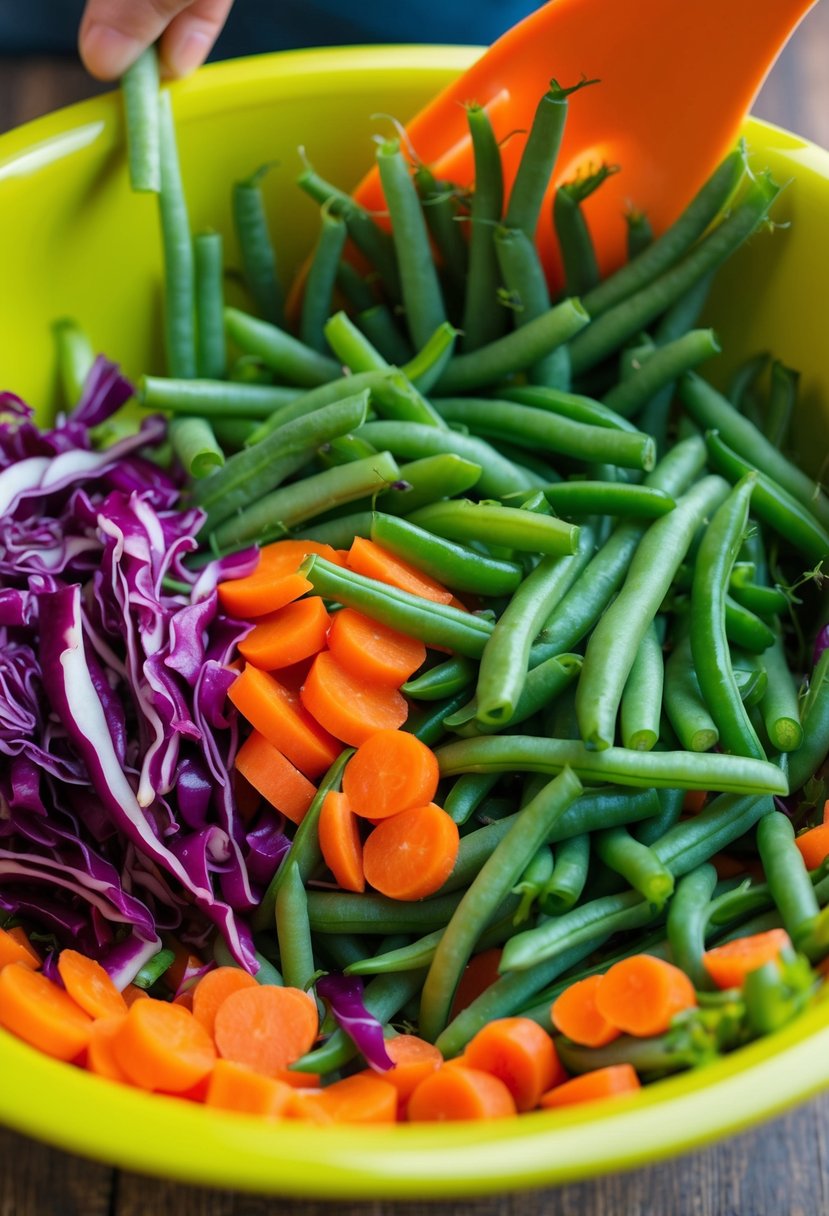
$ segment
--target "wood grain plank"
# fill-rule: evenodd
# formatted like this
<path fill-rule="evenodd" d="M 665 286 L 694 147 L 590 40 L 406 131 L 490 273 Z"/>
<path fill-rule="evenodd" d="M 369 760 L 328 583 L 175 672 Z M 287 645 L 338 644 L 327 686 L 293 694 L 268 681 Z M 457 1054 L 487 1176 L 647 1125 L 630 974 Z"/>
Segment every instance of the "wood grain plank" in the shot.
<path fill-rule="evenodd" d="M 91 1163 L 69 1154 L 41 1145 L 26 1137 L 0 1129 L 0 1216 L 109 1216 L 114 1171 L 108 1166 Z"/>

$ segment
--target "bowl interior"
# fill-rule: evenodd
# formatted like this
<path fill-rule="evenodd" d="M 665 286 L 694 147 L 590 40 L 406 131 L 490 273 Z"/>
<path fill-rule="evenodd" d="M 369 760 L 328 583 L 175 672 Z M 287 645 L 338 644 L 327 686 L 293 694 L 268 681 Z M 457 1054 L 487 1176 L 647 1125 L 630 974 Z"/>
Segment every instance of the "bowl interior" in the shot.
<path fill-rule="evenodd" d="M 447 1196 L 563 1181 L 650 1161 L 744 1126 L 814 1092 L 829 1082 L 829 1036 L 824 1009 L 818 1008 L 782 1032 L 704 1070 L 664 1082 L 636 1098 L 603 1109 L 531 1115 L 496 1126 L 404 1127 L 373 1132 L 275 1127 L 168 1099 L 149 1097 L 52 1062 L 0 1031 L 0 1120 L 65 1147 L 141 1170 L 225 1186 L 334 1197 Z M 158 286 L 161 262 L 155 199 L 129 193 L 119 98 L 115 94 L 60 112 L 0 138 L 0 221 L 7 236 L 0 313 L 0 387 L 11 389 L 46 410 L 56 398 L 50 322 L 71 314 L 89 331 L 96 347 L 121 362 L 129 375 L 161 370 Z M 216 228 L 226 235 L 231 266 L 236 256 L 230 231 L 230 183 L 266 162 L 278 162 L 265 181 L 285 282 L 307 254 L 317 231 L 317 208 L 292 183 L 301 166 L 299 145 L 322 175 L 348 189 L 370 164 L 379 110 L 404 120 L 477 55 L 474 48 L 409 47 L 296 52 L 213 66 L 173 89 L 193 229 Z M 791 182 L 776 213 L 779 229 L 755 237 L 723 274 L 708 310 L 725 350 L 710 372 L 722 382 L 743 357 L 767 348 L 803 373 L 796 442 L 806 464 L 818 472 L 829 437 L 829 362 L 820 304 L 829 254 L 829 154 L 764 124 L 749 121 L 745 130 L 755 166 Z"/>

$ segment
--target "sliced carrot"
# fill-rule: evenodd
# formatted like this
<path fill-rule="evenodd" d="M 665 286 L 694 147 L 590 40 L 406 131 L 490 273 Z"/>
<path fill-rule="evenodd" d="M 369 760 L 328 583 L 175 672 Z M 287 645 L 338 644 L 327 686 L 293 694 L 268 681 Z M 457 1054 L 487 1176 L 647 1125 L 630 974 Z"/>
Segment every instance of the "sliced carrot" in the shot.
<path fill-rule="evenodd" d="M 631 956 L 613 965 L 602 977 L 596 988 L 595 999 L 598 1012 L 609 1022 L 624 1032 L 643 1037 L 657 1035 L 666 1031 L 675 1015 L 684 1009 L 697 1005 L 695 990 L 688 976 L 678 967 L 662 959 L 644 953 Z"/>
<path fill-rule="evenodd" d="M 243 822 L 247 824 L 252 821 L 259 809 L 261 802 L 261 796 L 258 790 L 245 779 L 238 769 L 233 772 L 233 787 L 236 807 Z"/>
<path fill-rule="evenodd" d="M 464 969 L 454 995 L 450 1017 L 451 1021 L 500 978 L 499 968 L 502 952 L 501 947 L 493 947 L 472 957 Z"/>
<path fill-rule="evenodd" d="M 323 802 L 318 823 L 318 837 L 323 859 L 341 888 L 348 891 L 361 892 L 365 890 L 365 878 L 363 873 L 362 844 L 357 819 L 351 809 L 349 801 L 346 794 L 331 790 L 327 793 Z"/>
<path fill-rule="evenodd" d="M 765 964 L 777 958 L 781 950 L 792 949 L 792 942 L 787 932 L 782 927 L 755 934 L 741 937 L 712 948 L 703 954 L 703 967 L 718 988 L 724 990 L 741 987 L 747 975 Z"/>
<path fill-rule="evenodd" d="M 241 619 L 256 618 L 277 611 L 313 590 L 311 582 L 298 572 L 282 574 L 267 571 L 242 578 L 221 583 L 216 587 L 222 608 L 231 615 Z"/>
<path fill-rule="evenodd" d="M 402 731 L 385 729 L 377 731 L 360 745 L 345 767 L 342 785 L 355 814 L 378 821 L 412 807 L 427 805 L 435 797 L 439 779 L 439 766 L 435 754 L 414 735 Z"/>
<path fill-rule="evenodd" d="M 125 1084 L 131 1084 L 130 1079 L 116 1060 L 114 1049 L 114 1040 L 122 1027 L 126 1014 L 100 1018 L 94 1021 L 91 1028 L 86 1060 L 88 1070 L 99 1076 Z"/>
<path fill-rule="evenodd" d="M 184 1095 L 209 1075 L 215 1063 L 216 1052 L 209 1034 L 188 1010 L 182 1006 L 151 998 L 131 1005 L 123 1023 L 113 1039 L 113 1049 L 116 1061 L 133 1083 L 144 1089 Z"/>
<path fill-rule="evenodd" d="M 704 807 L 708 797 L 707 791 L 699 790 L 687 790 L 684 795 L 683 802 L 683 810 L 691 814 L 698 814 Z"/>
<path fill-rule="evenodd" d="M 438 603 L 449 604 L 453 598 L 453 593 L 412 565 L 395 556 L 375 543 L 362 537 L 355 537 L 350 549 L 347 561 L 349 568 L 360 574 Z"/>
<path fill-rule="evenodd" d="M 321 1074 L 306 1072 L 301 1072 L 288 1068 L 278 1070 L 274 1073 L 275 1078 L 285 1083 L 294 1089 L 304 1090 L 309 1089 L 319 1089 L 321 1084 Z"/>
<path fill-rule="evenodd" d="M 313 779 L 320 776 L 331 766 L 341 750 L 337 740 L 328 733 L 302 705 L 297 694 L 286 688 L 271 675 L 247 664 L 243 671 L 230 687 L 228 694 L 232 702 L 249 723 L 279 749 L 287 759 L 307 777 Z"/>
<path fill-rule="evenodd" d="M 394 1061 L 394 1067 L 382 1073 L 382 1079 L 395 1087 L 399 1102 L 406 1102 L 420 1082 L 441 1066 L 444 1062 L 442 1054 L 436 1046 L 414 1035 L 400 1034 L 384 1041 L 388 1056 Z"/>
<path fill-rule="evenodd" d="M 621 1031 L 601 1014 L 596 1004 L 596 993 L 603 977 L 597 974 L 572 984 L 552 1003 L 551 1018 L 554 1026 L 563 1034 L 576 1043 L 590 1047 L 599 1047 L 608 1044 L 620 1035 Z"/>
<path fill-rule="evenodd" d="M 318 1032 L 318 1016 L 315 1003 L 306 993 L 296 988 L 254 985 L 234 992 L 223 1001 L 216 1014 L 214 1032 L 216 1045 L 222 1057 L 247 1066 L 267 1076 L 275 1076 L 306 1053 L 313 1044 Z"/>
<path fill-rule="evenodd" d="M 476 1120 L 507 1117 L 516 1114 L 515 1102 L 507 1086 L 496 1077 L 486 1072 L 455 1064 L 444 1064 L 421 1082 L 415 1089 L 408 1103 L 407 1112 L 410 1121 L 437 1121 Z"/>
<path fill-rule="evenodd" d="M 204 975 L 197 983 L 192 991 L 192 1011 L 195 1018 L 202 1024 L 209 1034 L 213 1036 L 216 1014 L 223 1001 L 232 993 L 247 987 L 256 986 L 257 982 L 253 976 L 240 968 L 229 966 L 219 966 Z"/>
<path fill-rule="evenodd" d="M 313 1089 L 295 1089 L 284 1113 L 287 1118 L 294 1120 L 298 1120 L 323 1126 L 332 1126 L 334 1122 L 333 1116 L 323 1103 L 323 1090 L 319 1088 Z"/>
<path fill-rule="evenodd" d="M 464 1054 L 464 1066 L 485 1072 L 500 1079 L 511 1093 L 519 1112 L 531 1110 L 537 1106 L 542 1094 L 568 1077 L 558 1058 L 552 1038 L 543 1028 L 529 1018 L 515 1016 L 493 1020 L 476 1033 L 467 1045 Z"/>
<path fill-rule="evenodd" d="M 147 991 L 133 984 L 128 984 L 124 989 L 122 993 L 127 1007 L 131 1006 L 136 1000 L 145 999 L 150 999 Z"/>
<path fill-rule="evenodd" d="M 426 660 L 426 647 L 421 641 L 398 632 L 350 608 L 344 608 L 334 614 L 327 641 L 329 649 L 342 666 L 368 682 L 386 684 L 399 688 Z"/>
<path fill-rule="evenodd" d="M 236 757 L 236 768 L 263 798 L 297 825 L 302 821 L 316 794 L 316 787 L 283 754 L 271 741 L 255 729 L 239 750 Z"/>
<path fill-rule="evenodd" d="M 172 934 L 164 936 L 164 946 L 173 952 L 174 956 L 173 961 L 164 973 L 164 983 L 171 993 L 178 992 L 187 976 L 197 973 L 205 966 L 204 961 L 197 955 L 191 952 L 188 947 Z"/>
<path fill-rule="evenodd" d="M 376 1074 L 360 1073 L 335 1082 L 323 1089 L 318 1099 L 319 1103 L 331 1117 L 334 1123 L 392 1123 L 397 1121 L 398 1093 L 394 1086 Z"/>
<path fill-rule="evenodd" d="M 341 666 L 330 652 L 322 651 L 316 657 L 300 693 L 302 704 L 324 730 L 344 742 L 354 746 L 362 744 L 375 732 L 382 729 L 395 729 L 404 723 L 408 714 L 408 706 L 403 696 L 393 687 L 367 683 Z"/>
<path fill-rule="evenodd" d="M 261 549 L 258 570 L 275 569 L 285 572 L 296 570 L 309 555 L 314 554 L 336 564 L 344 565 L 344 560 L 340 555 L 340 551 L 333 549 L 329 544 L 299 538 L 301 539 L 285 539 L 267 544 Z"/>
<path fill-rule="evenodd" d="M 0 1025 L 44 1053 L 65 1061 L 73 1060 L 87 1047 L 90 1036 L 92 1020 L 64 991 L 27 962 L 11 962 L 0 971 Z"/>
<path fill-rule="evenodd" d="M 812 828 L 795 837 L 795 843 L 802 856 L 807 869 L 812 870 L 817 869 L 829 855 L 829 824 L 824 823 Z"/>
<path fill-rule="evenodd" d="M 448 814 L 433 802 L 424 806 L 409 809 L 384 820 L 372 830 L 364 845 L 363 864 L 366 881 L 377 891 L 393 899 L 410 901 L 421 899 L 436 892 L 448 878 L 455 864 L 459 845 L 458 827 Z"/>
<path fill-rule="evenodd" d="M 629 1063 L 606 1067 L 578 1076 L 555 1087 L 540 1097 L 540 1106 L 545 1109 L 551 1109 L 563 1106 L 606 1099 L 639 1090 L 641 1086 L 636 1072 Z"/>
<path fill-rule="evenodd" d="M 824 803 L 822 821 L 824 824 L 829 823 L 829 798 Z"/>
<path fill-rule="evenodd" d="M 279 610 L 260 619 L 249 634 L 238 643 L 238 650 L 248 662 L 264 670 L 280 669 L 298 663 L 315 654 L 324 646 L 330 622 L 329 615 L 321 598 L 313 596 L 292 602 Z"/>
<path fill-rule="evenodd" d="M 192 988 L 187 988 L 173 996 L 173 1004 L 180 1006 L 192 1013 L 193 1007 L 193 992 Z"/>
<path fill-rule="evenodd" d="M 67 992 L 72 999 L 93 1018 L 111 1017 L 127 1013 L 126 1001 L 101 964 L 74 950 L 64 949 L 58 957 L 58 970 Z"/>
<path fill-rule="evenodd" d="M 205 1104 L 212 1107 L 269 1118 L 278 1118 L 283 1115 L 292 1097 L 292 1089 L 283 1082 L 256 1072 L 243 1065 L 221 1058 L 216 1060 L 205 1094 Z"/>
<path fill-rule="evenodd" d="M 36 970 L 41 967 L 41 960 L 37 952 L 30 943 L 24 930 L 18 926 L 8 930 L 0 928 L 0 968 L 15 962 L 20 962 Z"/>

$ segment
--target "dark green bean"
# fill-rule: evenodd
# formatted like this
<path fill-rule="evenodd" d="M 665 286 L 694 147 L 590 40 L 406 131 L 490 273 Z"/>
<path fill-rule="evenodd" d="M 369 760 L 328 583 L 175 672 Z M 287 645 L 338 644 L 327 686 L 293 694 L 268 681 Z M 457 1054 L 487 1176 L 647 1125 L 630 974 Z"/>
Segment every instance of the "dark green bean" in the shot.
<path fill-rule="evenodd" d="M 795 844 L 794 829 L 789 818 L 780 811 L 772 811 L 760 820 L 757 826 L 757 847 L 772 897 L 795 947 L 809 953 L 811 932 L 820 910 L 811 880 L 801 853 Z"/>
<path fill-rule="evenodd" d="M 717 872 L 712 865 L 705 863 L 681 878 L 669 907 L 666 928 L 674 963 L 686 973 L 697 990 L 705 991 L 712 988 L 712 982 L 704 966 L 702 957 L 705 950 L 705 935 L 711 898 L 717 883 Z"/>
<path fill-rule="evenodd" d="M 739 412 L 745 413 L 746 401 L 750 398 L 756 383 L 767 369 L 770 359 L 769 353 L 764 351 L 746 360 L 736 369 L 729 382 L 726 397 Z"/>
<path fill-rule="evenodd" d="M 634 424 L 592 398 L 546 385 L 526 385 L 516 387 L 504 386 L 497 389 L 500 399 L 542 409 L 556 415 L 589 425 L 633 432 L 637 430 Z"/>
<path fill-rule="evenodd" d="M 773 804 L 771 797 L 725 793 L 715 798 L 693 817 L 679 821 L 650 846 L 657 856 L 671 871 L 678 878 L 706 861 L 741 837 L 755 825 L 761 817 L 772 810 Z"/>
<path fill-rule="evenodd" d="M 305 990 L 312 982 L 316 970 L 307 909 L 307 897 L 296 861 L 286 860 L 286 875 L 277 892 L 275 910 L 275 920 L 284 985 Z"/>
<path fill-rule="evenodd" d="M 508 595 L 517 589 L 521 581 L 521 568 L 517 564 L 484 557 L 472 550 L 427 531 L 409 520 L 375 511 L 372 522 L 371 539 L 453 590 L 485 596 Z"/>
<path fill-rule="evenodd" d="M 630 262 L 652 244 L 654 238 L 652 229 L 647 213 L 631 207 L 626 211 L 624 216 L 627 226 L 627 257 Z"/>
<path fill-rule="evenodd" d="M 556 512 L 564 516 L 602 514 L 618 517 L 635 517 L 641 519 L 657 518 L 670 512 L 675 507 L 675 501 L 662 491 L 648 486 L 603 481 L 573 480 L 543 487 L 545 497 Z"/>
<path fill-rule="evenodd" d="M 385 304 L 372 303 L 370 307 L 362 309 L 356 316 L 356 323 L 380 354 L 390 363 L 394 365 L 404 364 L 411 358 L 413 353 L 410 345 L 400 330 L 392 312 Z"/>
<path fill-rule="evenodd" d="M 265 320 L 277 325 L 283 325 L 284 304 L 283 293 L 277 275 L 275 250 L 271 240 L 261 182 L 271 166 L 265 164 L 247 179 L 235 182 L 232 191 L 232 203 L 233 221 L 242 261 L 244 277 L 258 312 Z"/>
<path fill-rule="evenodd" d="M 567 294 L 580 296 L 588 293 L 599 284 L 600 277 L 595 248 L 582 207 L 583 202 L 601 186 L 607 177 L 618 171 L 619 166 L 604 163 L 596 170 L 559 185 L 555 193 L 553 205 L 553 220 L 564 267 L 565 289 Z"/>
<path fill-rule="evenodd" d="M 255 954 L 259 967 L 254 976 L 258 984 L 264 985 L 283 986 L 284 981 L 279 971 L 258 949 Z M 213 939 L 213 956 L 216 963 L 220 966 L 233 966 L 238 968 L 239 964 L 234 958 L 221 935 L 217 934 Z"/>
<path fill-rule="evenodd" d="M 457 824 L 463 825 L 471 818 L 480 804 L 498 781 L 498 774 L 465 774 L 456 780 L 443 802 L 443 808 Z"/>
<path fill-rule="evenodd" d="M 682 814 L 685 795 L 685 791 L 681 789 L 662 789 L 658 791 L 660 809 L 657 814 L 637 825 L 633 834 L 643 843 L 650 845 L 665 835 L 677 822 Z"/>
<path fill-rule="evenodd" d="M 226 455 L 233 454 L 244 448 L 249 437 L 255 430 L 258 424 L 256 420 L 251 418 L 242 418 L 218 417 L 212 420 L 213 430 L 217 440 L 223 448 Z"/>
<path fill-rule="evenodd" d="M 599 859 L 613 871 L 622 877 L 652 905 L 661 909 L 673 893 L 674 881 L 672 874 L 649 847 L 632 836 L 625 827 L 620 826 L 601 830 L 592 836 L 593 847 Z"/>
<path fill-rule="evenodd" d="M 697 326 L 702 311 L 709 295 L 712 284 L 716 276 L 716 270 L 712 270 L 708 274 L 703 276 L 666 311 L 654 327 L 654 340 L 658 347 L 681 338 L 687 331 Z"/>
<path fill-rule="evenodd" d="M 192 378 L 196 375 L 195 282 L 192 242 L 178 156 L 170 93 L 164 89 L 158 99 L 161 183 L 158 201 L 164 260 L 164 285 L 165 301 L 164 324 L 167 370 L 170 375 L 183 378 Z"/>
<path fill-rule="evenodd" d="M 469 259 L 462 322 L 462 349 L 466 354 L 499 338 L 506 328 L 507 311 L 498 304 L 497 293 L 500 282 L 493 237 L 496 224 L 501 221 L 503 204 L 503 175 L 500 151 L 488 114 L 483 107 L 473 103 L 467 106 L 467 119 L 473 148 L 475 189 L 472 194 L 470 210 Z"/>
<path fill-rule="evenodd" d="M 122 76 L 121 85 L 124 106 L 130 186 L 133 191 L 159 193 L 162 187 L 161 153 L 158 110 L 159 106 L 159 64 L 155 46 L 151 46 L 141 54 Z"/>
<path fill-rule="evenodd" d="M 587 879 L 590 856 L 590 837 L 585 833 L 565 839 L 556 847 L 552 874 L 541 893 L 539 901 L 539 909 L 544 915 L 551 916 L 561 915 L 575 905 L 581 896 Z"/>
<path fill-rule="evenodd" d="M 641 362 L 636 373 L 625 378 L 604 396 L 604 405 L 625 417 L 631 417 L 665 387 L 674 383 L 678 377 L 719 352 L 721 348 L 712 329 L 694 329 L 671 342 L 657 348 Z"/>
<path fill-rule="evenodd" d="M 445 699 L 468 688 L 474 679 L 476 670 L 474 663 L 461 657 L 455 657 L 430 669 L 408 681 L 400 688 L 409 698 L 428 701 Z"/>
<path fill-rule="evenodd" d="M 199 377 L 215 380 L 222 380 L 226 373 L 226 358 L 224 326 L 223 241 L 220 233 L 211 231 L 197 234 L 194 241 L 197 329 L 197 366 Z"/>
<path fill-rule="evenodd" d="M 329 353 L 324 333 L 324 323 L 333 311 L 332 301 L 338 267 L 347 236 L 347 229 L 342 217 L 332 213 L 328 207 L 323 206 L 321 210 L 321 224 L 320 233 L 313 253 L 304 288 L 300 315 L 299 338 L 306 346 L 323 354 Z"/>
<path fill-rule="evenodd" d="M 459 189 L 450 182 L 436 179 L 427 167 L 421 164 L 415 167 L 413 178 L 422 206 L 425 222 L 433 242 L 448 294 L 457 298 L 462 293 L 467 274 L 468 250 L 466 241 L 458 219 L 462 214 L 462 204 Z"/>
<path fill-rule="evenodd" d="M 775 634 L 769 625 L 749 609 L 741 605 L 727 593 L 724 598 L 724 621 L 727 638 L 733 644 L 755 654 L 763 654 L 773 643 Z"/>
<path fill-rule="evenodd" d="M 620 707 L 620 723 L 623 746 L 634 750 L 651 751 L 659 739 L 664 677 L 664 665 L 661 642 L 655 623 L 651 622 L 643 637 L 624 686 Z"/>
<path fill-rule="evenodd" d="M 416 713 L 410 714 L 402 728 L 413 734 L 428 747 L 432 748 L 446 736 L 445 720 L 458 710 L 466 702 L 468 692 L 464 690 L 439 702 L 430 702 Z"/>
<path fill-rule="evenodd" d="M 549 310 L 551 302 L 545 274 L 537 248 L 522 229 L 499 227 L 495 232 L 495 249 L 502 278 L 512 301 L 515 324 L 519 328 Z M 530 383 L 568 388 L 569 383 L 569 357 L 565 346 L 560 346 L 527 370 Z"/>
<path fill-rule="evenodd" d="M 729 588 L 731 597 L 740 604 L 761 617 L 773 617 L 779 615 L 789 609 L 790 599 L 786 592 L 777 586 L 771 587 L 754 583 L 750 574 L 742 574 L 735 563 Z M 754 498 L 758 492 L 758 486 L 755 486 Z"/>
<path fill-rule="evenodd" d="M 308 911 L 312 932 L 327 934 L 352 933 L 372 935 L 382 935 L 399 932 L 420 934 L 445 926 L 461 899 L 460 893 L 435 896 L 427 900 L 408 902 L 398 901 L 374 894 L 361 894 L 312 890 L 308 894 Z"/>
<path fill-rule="evenodd" d="M 491 545 L 501 545 L 524 552 L 539 553 L 558 556 L 579 552 L 579 528 L 557 519 L 516 508 L 488 502 L 473 502 L 467 498 L 437 502 L 410 514 L 407 518 L 414 523 L 449 539 L 464 541 L 478 541 Z"/>

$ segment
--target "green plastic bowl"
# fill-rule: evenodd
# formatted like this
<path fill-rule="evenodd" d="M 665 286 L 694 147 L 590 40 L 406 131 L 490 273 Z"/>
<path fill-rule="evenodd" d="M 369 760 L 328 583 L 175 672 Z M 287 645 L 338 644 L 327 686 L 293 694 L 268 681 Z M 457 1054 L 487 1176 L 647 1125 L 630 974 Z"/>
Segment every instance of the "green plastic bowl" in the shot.
<path fill-rule="evenodd" d="M 653 1162 L 749 1126 L 815 1094 L 829 1083 L 829 1005 L 821 1003 L 783 1030 L 707 1067 L 651 1086 L 640 1094 L 599 1105 L 487 1123 L 332 1129 L 264 1122 L 126 1088 L 52 1060 L 0 1031 L 0 1122 L 55 1145 L 131 1169 L 217 1187 L 326 1198 L 447 1198 L 564 1182 Z M 62 314 L 77 317 L 99 348 L 134 374 L 159 368 L 158 323 L 161 257 L 154 198 L 130 195 L 125 168 L 121 112 L 118 96 L 108 96 L 56 113 L 0 138 L 0 222 L 5 236 L 3 291 L 0 295 L 0 382 L 46 411 L 56 397 L 50 323 Z M 316 208 L 293 185 L 300 143 L 321 173 L 346 188 L 356 183 L 371 160 L 372 113 L 390 112 L 404 120 L 480 53 L 475 48 L 391 47 L 289 53 L 212 66 L 173 90 L 193 227 L 213 226 L 229 235 L 229 183 L 267 160 L 280 162 L 266 183 L 281 249 L 285 273 L 297 269 L 317 230 Z M 829 251 L 829 154 L 785 132 L 751 120 L 744 130 L 756 167 L 769 166 L 778 180 L 793 179 L 774 215 L 791 225 L 753 239 L 722 276 L 709 312 L 726 351 L 711 371 L 721 379 L 746 355 L 768 348 L 804 374 L 796 440 L 804 464 L 816 473 L 829 446 L 829 356 L 822 308 Z"/>

